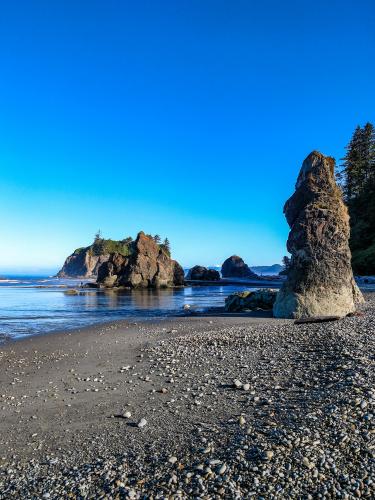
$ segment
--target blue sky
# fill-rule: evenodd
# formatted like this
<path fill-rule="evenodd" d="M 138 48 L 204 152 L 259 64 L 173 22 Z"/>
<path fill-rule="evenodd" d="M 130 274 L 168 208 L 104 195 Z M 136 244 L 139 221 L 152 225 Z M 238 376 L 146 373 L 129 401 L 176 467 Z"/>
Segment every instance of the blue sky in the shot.
<path fill-rule="evenodd" d="M 279 262 L 284 254 L 288 228 L 281 210 L 285 201 L 291 195 L 301 162 L 313 148 L 340 159 L 355 126 L 375 119 L 375 29 L 375 4 L 371 1 L 210 1 L 206 0 L 172 1 L 29 1 L 4 2 L 0 22 L 0 162 L 0 203 L 1 225 L 0 269 L 57 268 L 74 248 L 88 244 L 99 227 L 105 237 L 120 238 L 142 231 L 169 237 L 174 257 L 186 266 L 218 264 L 235 252 L 252 265 Z"/>

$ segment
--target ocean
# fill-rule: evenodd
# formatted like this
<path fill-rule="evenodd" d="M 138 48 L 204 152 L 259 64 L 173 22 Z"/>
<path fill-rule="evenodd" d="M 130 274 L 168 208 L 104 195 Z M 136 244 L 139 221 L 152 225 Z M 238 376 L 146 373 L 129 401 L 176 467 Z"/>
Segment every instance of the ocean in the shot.
<path fill-rule="evenodd" d="M 187 287 L 180 289 L 139 290 L 115 292 L 110 290 L 79 288 L 82 280 L 69 280 L 52 278 L 47 276 L 6 276 L 6 280 L 0 280 L 0 341 L 50 332 L 73 329 L 93 324 L 114 320 L 128 319 L 132 321 L 139 320 L 162 319 L 172 316 L 184 314 L 183 306 L 188 303 L 194 311 L 203 311 L 208 308 L 223 306 L 227 296 L 234 292 L 249 289 L 247 285 L 203 286 Z M 79 291 L 79 295 L 68 295 L 64 292 L 70 288 L 74 288 Z"/>

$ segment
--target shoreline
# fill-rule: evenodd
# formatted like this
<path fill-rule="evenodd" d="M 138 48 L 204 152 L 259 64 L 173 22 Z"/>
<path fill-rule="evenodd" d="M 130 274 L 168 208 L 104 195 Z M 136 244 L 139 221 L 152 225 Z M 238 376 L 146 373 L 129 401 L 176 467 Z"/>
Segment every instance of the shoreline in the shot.
<path fill-rule="evenodd" d="M 375 457 L 371 442 L 375 429 L 371 419 L 375 396 L 375 370 L 373 360 L 375 352 L 375 294 L 367 294 L 362 316 L 347 318 L 328 324 L 296 325 L 290 320 L 243 316 L 187 316 L 154 322 L 112 322 L 76 330 L 30 337 L 0 346 L 0 411 L 1 417 L 0 450 L 0 498 L 16 497 L 56 499 L 72 495 L 81 498 L 115 497 L 124 498 L 175 495 L 179 498 L 252 496 L 279 497 L 335 494 L 336 490 L 352 495 L 357 489 L 365 499 L 374 493 L 375 475 Z M 337 482 L 336 477 L 348 477 L 356 483 Z M 373 483 L 362 480 L 364 471 Z"/>
<path fill-rule="evenodd" d="M 0 344 L 0 350 L 4 347 L 12 344 L 25 342 L 34 339 L 54 337 L 61 338 L 67 335 L 81 335 L 94 334 L 96 331 L 110 328 L 111 330 L 116 329 L 127 329 L 140 326 L 144 327 L 149 326 L 150 328 L 165 327 L 171 323 L 187 320 L 204 320 L 206 317 L 209 322 L 213 318 L 219 319 L 224 318 L 237 318 L 246 320 L 249 319 L 255 322 L 264 320 L 285 321 L 294 321 L 292 320 L 284 320 L 272 317 L 271 311 L 228 312 L 225 312 L 224 307 L 209 307 L 204 311 L 196 311 L 192 310 L 185 312 L 162 316 L 145 317 L 147 316 L 132 317 L 128 319 L 119 319 L 96 322 L 79 327 L 66 328 L 31 334 L 21 334 L 16 337 L 6 337 Z"/>

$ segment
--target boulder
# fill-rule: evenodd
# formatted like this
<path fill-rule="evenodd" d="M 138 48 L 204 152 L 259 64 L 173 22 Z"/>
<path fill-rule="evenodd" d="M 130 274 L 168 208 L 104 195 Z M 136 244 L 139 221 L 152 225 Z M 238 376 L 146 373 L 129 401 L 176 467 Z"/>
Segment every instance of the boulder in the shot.
<path fill-rule="evenodd" d="M 205 267 L 197 265 L 190 269 L 187 275 L 187 279 L 190 280 L 216 281 L 220 280 L 220 274 L 217 270 L 209 269 Z"/>
<path fill-rule="evenodd" d="M 291 260 L 286 280 L 277 296 L 273 309 L 275 318 L 301 318 L 329 316 L 344 316 L 355 311 L 357 304 L 364 300 L 354 280 L 351 265 L 351 255 L 349 247 L 349 219 L 347 209 L 343 202 L 341 192 L 335 182 L 334 167 L 334 160 L 314 151 L 304 161 L 297 180 L 295 192 L 284 205 L 284 213 L 291 229 L 288 237 L 287 248 L 291 255 Z"/>
<path fill-rule="evenodd" d="M 274 289 L 257 289 L 259 290 L 251 291 L 237 292 L 228 296 L 225 301 L 225 311 L 230 312 L 236 312 L 254 310 L 272 310 L 278 291 Z"/>
<path fill-rule="evenodd" d="M 234 255 L 225 260 L 225 261 L 222 265 L 221 273 L 223 278 L 246 278 L 257 279 L 259 278 L 245 263 L 241 257 Z"/>
<path fill-rule="evenodd" d="M 171 259 L 167 250 L 162 246 L 157 244 L 153 237 L 140 232 L 137 237 L 132 247 L 132 253 L 128 256 L 124 256 L 117 253 L 111 254 L 108 260 L 98 269 L 98 284 L 105 287 L 114 287 L 147 288 L 152 287 L 156 288 L 163 287 L 180 286 L 184 284 L 184 272 L 181 266 L 175 261 Z"/>

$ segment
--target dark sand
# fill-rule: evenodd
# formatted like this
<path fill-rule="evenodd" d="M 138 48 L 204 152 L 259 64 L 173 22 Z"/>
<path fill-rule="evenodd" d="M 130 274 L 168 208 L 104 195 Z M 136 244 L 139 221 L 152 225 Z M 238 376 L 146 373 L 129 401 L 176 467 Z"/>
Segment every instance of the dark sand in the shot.
<path fill-rule="evenodd" d="M 0 406 L 1 424 L 0 447 L 0 498 L 88 498 L 92 499 L 133 498 L 337 498 L 374 498 L 375 470 L 374 415 L 375 393 L 375 294 L 368 294 L 363 316 L 347 318 L 332 323 L 296 325 L 290 320 L 276 320 L 265 317 L 208 315 L 199 317 L 174 318 L 166 322 L 130 324 L 123 322 L 92 327 L 73 332 L 45 335 L 0 346 Z M 144 427 L 137 427 L 142 418 L 147 421 Z"/>

